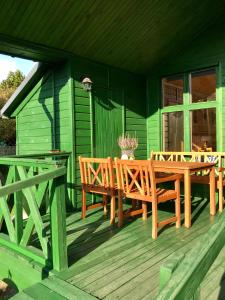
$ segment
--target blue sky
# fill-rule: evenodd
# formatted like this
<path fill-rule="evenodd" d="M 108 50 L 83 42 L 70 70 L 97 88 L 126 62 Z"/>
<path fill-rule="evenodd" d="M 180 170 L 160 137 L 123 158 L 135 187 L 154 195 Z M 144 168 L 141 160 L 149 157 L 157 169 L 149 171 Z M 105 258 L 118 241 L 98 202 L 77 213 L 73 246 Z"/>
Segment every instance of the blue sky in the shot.
<path fill-rule="evenodd" d="M 23 59 L 9 56 L 0 54 L 0 82 L 6 78 L 10 70 L 11 71 L 15 71 L 18 69 L 26 76 L 33 67 L 35 63 L 35 62 L 28 60 Z"/>

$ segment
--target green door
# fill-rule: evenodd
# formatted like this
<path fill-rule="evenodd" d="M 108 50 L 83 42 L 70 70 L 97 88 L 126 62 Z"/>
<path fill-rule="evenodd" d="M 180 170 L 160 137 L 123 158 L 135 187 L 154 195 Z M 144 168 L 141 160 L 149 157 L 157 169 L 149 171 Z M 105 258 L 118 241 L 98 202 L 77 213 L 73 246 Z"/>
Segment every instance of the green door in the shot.
<path fill-rule="evenodd" d="M 112 156 L 110 157 L 120 156 L 120 150 L 118 146 L 117 141 L 118 137 L 122 134 L 123 130 L 123 92 L 120 90 L 112 90 L 101 88 L 96 88 L 93 94 L 93 109 L 94 117 L 93 115 L 94 147 L 94 156 L 99 157 L 105 157 Z"/>

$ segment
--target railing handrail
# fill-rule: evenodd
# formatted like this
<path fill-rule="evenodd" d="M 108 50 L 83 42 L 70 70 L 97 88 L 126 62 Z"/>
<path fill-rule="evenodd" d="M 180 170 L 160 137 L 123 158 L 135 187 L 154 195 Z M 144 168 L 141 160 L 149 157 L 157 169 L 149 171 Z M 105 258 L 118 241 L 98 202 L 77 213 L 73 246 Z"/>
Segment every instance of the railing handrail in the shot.
<path fill-rule="evenodd" d="M 6 157 L 15 158 L 33 158 L 50 157 L 58 157 L 56 156 L 64 157 L 68 157 L 73 152 L 69 151 L 61 151 L 57 152 L 52 152 L 36 153 L 32 154 L 10 155 Z"/>
<path fill-rule="evenodd" d="M 19 191 L 23 189 L 34 185 L 39 184 L 47 180 L 51 180 L 57 177 L 58 177 L 62 176 L 66 174 L 67 170 L 65 166 L 63 166 L 56 169 L 44 172 L 43 173 L 38 175 L 34 175 L 33 177 L 20 181 L 16 182 L 0 187 L 0 197 L 3 197 L 9 194 L 11 194 Z"/>
<path fill-rule="evenodd" d="M 62 164 L 62 162 L 60 160 L 56 161 L 58 160 L 49 161 L 51 160 L 33 159 L 25 159 L 9 157 L 1 157 L 0 160 L 0 165 L 4 165 L 9 166 L 13 165 L 20 166 L 25 166 L 30 167 L 28 166 L 38 167 L 42 167 L 57 166 Z"/>
<path fill-rule="evenodd" d="M 177 267 L 172 265 L 168 266 L 172 270 L 170 278 L 163 288 L 159 292 L 155 298 L 155 299 L 159 300 L 186 299 L 191 299 L 198 291 L 200 285 L 209 269 L 225 244 L 225 210 L 217 219 L 215 223 L 205 235 L 203 235 L 199 241 L 193 249 L 191 249 L 181 262 L 180 262 Z M 177 262 L 175 259 L 175 265 Z M 162 276 L 164 274 L 159 274 Z"/>

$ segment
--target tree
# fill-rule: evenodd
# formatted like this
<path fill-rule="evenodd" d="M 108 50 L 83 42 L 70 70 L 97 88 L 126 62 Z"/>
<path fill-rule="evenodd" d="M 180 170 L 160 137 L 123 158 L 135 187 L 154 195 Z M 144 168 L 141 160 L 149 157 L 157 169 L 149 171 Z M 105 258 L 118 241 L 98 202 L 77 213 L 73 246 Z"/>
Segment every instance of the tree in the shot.
<path fill-rule="evenodd" d="M 0 109 L 4 106 L 7 101 L 11 96 L 24 79 L 25 77 L 22 73 L 21 71 L 17 70 L 14 72 L 10 71 L 8 74 L 7 78 L 0 83 Z M 15 120 L 9 119 L 0 119 L 0 144 L 13 145 L 15 144 L 16 138 Z"/>

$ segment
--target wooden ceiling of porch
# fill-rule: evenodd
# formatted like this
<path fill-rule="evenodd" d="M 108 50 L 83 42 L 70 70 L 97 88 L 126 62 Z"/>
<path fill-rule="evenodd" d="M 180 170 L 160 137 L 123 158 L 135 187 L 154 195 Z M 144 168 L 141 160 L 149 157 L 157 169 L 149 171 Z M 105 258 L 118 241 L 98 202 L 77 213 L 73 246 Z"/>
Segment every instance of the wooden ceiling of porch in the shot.
<path fill-rule="evenodd" d="M 87 0 L 79 0 L 73 1 L 65 0 L 43 1 L 45 0 L 21 1 L 10 0 L 1 2 L 0 19 L 0 51 L 37 60 L 54 61 L 67 56 L 67 54 L 74 54 L 137 73 L 145 73 L 171 55 L 181 50 L 224 14 L 224 1 L 217 0 L 213 2 L 209 0 L 199 1 L 191 0 L 187 1 L 183 0 L 176 1 L 172 0 L 117 0 L 109 1 L 97 0 L 93 1 Z"/>

